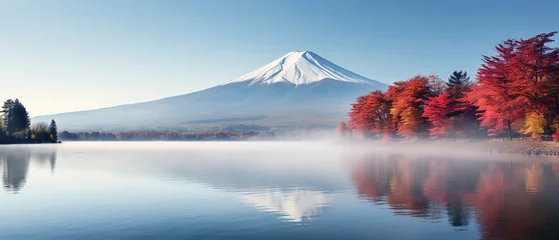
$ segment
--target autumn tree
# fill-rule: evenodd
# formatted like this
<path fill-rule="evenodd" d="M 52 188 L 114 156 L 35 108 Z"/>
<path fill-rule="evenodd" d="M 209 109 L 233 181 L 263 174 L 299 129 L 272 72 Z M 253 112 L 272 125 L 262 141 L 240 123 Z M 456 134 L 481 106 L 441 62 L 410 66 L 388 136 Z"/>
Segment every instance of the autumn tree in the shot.
<path fill-rule="evenodd" d="M 509 138 L 513 138 L 513 130 L 512 126 L 514 122 L 524 118 L 524 107 L 526 103 L 523 98 L 519 97 L 518 91 L 515 90 L 512 67 L 518 46 L 518 42 L 513 40 L 508 40 L 496 46 L 497 56 L 483 56 L 483 63 L 480 69 L 478 70 L 477 83 L 467 97 L 471 103 L 478 107 L 481 121 L 480 126 L 487 127 L 489 135 L 496 135 L 504 131 L 508 132 Z"/>
<path fill-rule="evenodd" d="M 353 129 L 366 133 L 370 132 L 382 135 L 384 139 L 390 138 L 392 131 L 392 117 L 390 113 L 391 102 L 382 91 L 375 91 L 366 95 L 359 97 L 349 113 L 350 118 L 349 122 Z"/>
<path fill-rule="evenodd" d="M 365 106 L 367 99 L 366 95 L 363 95 L 358 97 L 355 103 L 352 104 L 352 107 L 349 113 L 348 112 L 349 117 L 349 121 L 348 121 L 352 128 L 353 129 L 361 133 L 364 133 L 369 131 L 371 127 L 371 125 L 366 116 L 366 111 Z"/>
<path fill-rule="evenodd" d="M 368 115 L 371 122 L 371 131 L 377 134 L 381 134 L 385 140 L 388 140 L 392 134 L 392 117 L 390 113 L 390 109 L 393 101 L 387 99 L 385 94 L 380 91 L 375 91 L 367 95 L 366 107 L 369 111 Z"/>
<path fill-rule="evenodd" d="M 425 123 L 425 119 L 423 116 L 423 112 L 425 103 L 429 98 L 434 96 L 433 89 L 431 84 L 439 82 L 435 76 L 416 76 L 403 83 L 398 83 L 394 88 L 391 86 L 388 91 L 393 102 L 390 112 L 393 117 L 393 121 L 397 122 L 397 134 L 404 137 L 415 137 L 422 133 L 422 129 L 419 128 Z"/>
<path fill-rule="evenodd" d="M 522 132 L 526 134 L 531 134 L 532 138 L 539 139 L 542 133 L 552 134 L 552 126 L 559 113 L 559 48 L 553 48 L 547 45 L 553 41 L 551 38 L 558 32 L 552 32 L 538 35 L 528 39 L 518 41 L 517 52 L 516 56 L 513 60 L 511 70 L 516 92 L 526 103 L 523 107 L 526 111 L 525 117 L 526 121 L 525 127 Z"/>
<path fill-rule="evenodd" d="M 529 134 L 535 139 L 539 139 L 541 134 L 550 134 L 559 129 L 554 127 L 559 113 L 559 49 L 548 46 L 556 32 L 541 34 L 529 39 L 513 40 L 508 40 L 496 47 L 497 55 L 492 57 L 484 56 L 484 63 L 478 71 L 478 83 L 467 97 L 480 109 L 481 126 L 488 127 L 490 135 L 495 135 L 506 130 L 511 139 L 513 135 L 513 125 L 523 122 L 524 128 L 518 130 L 525 134 Z"/>
<path fill-rule="evenodd" d="M 452 128 L 452 122 L 449 118 L 449 114 L 451 111 L 451 104 L 452 100 L 449 93 L 443 93 L 438 96 L 430 98 L 427 102 L 424 109 L 423 116 L 428 120 L 431 125 L 429 129 L 429 134 L 433 137 L 441 138 L 447 136 L 451 132 Z"/>

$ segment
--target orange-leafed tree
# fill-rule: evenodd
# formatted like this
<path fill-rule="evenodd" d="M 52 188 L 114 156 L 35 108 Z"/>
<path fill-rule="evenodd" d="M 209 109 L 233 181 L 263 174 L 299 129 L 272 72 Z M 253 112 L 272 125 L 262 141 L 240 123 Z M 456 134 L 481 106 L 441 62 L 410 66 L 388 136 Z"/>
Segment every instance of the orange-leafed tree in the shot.
<path fill-rule="evenodd" d="M 554 41 L 551 39 L 558 32 L 544 33 L 528 39 L 518 41 L 517 53 L 513 59 L 512 75 L 514 78 L 514 84 L 518 95 L 528 103 L 524 107 L 526 110 L 526 124 L 523 132 L 526 134 L 531 134 L 533 139 L 539 139 L 540 135 L 544 133 L 551 134 L 552 130 L 551 128 L 559 112 L 559 48 L 554 48 L 547 45 Z"/>
<path fill-rule="evenodd" d="M 395 87 L 390 87 L 387 94 L 392 101 L 392 107 L 390 112 L 397 127 L 397 134 L 404 137 L 415 137 L 422 133 L 420 128 L 425 122 L 423 115 L 424 104 L 433 94 L 430 83 L 434 82 L 435 76 L 416 76 L 403 83 L 399 82 Z"/>
<path fill-rule="evenodd" d="M 451 106 L 452 100 L 449 93 L 443 93 L 438 96 L 430 98 L 427 102 L 424 109 L 423 115 L 431 125 L 429 129 L 429 133 L 432 137 L 441 138 L 448 136 L 451 131 L 453 127 L 452 122 L 449 117 L 449 113 L 451 112 Z"/>

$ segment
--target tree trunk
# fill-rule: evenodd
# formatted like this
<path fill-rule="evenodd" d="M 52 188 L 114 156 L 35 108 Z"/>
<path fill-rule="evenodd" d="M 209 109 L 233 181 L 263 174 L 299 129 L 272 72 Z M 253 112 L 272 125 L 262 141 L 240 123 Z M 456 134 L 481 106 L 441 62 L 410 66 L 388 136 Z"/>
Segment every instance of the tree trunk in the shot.
<path fill-rule="evenodd" d="M 513 135 L 511 125 L 511 121 L 509 120 L 507 120 L 507 123 L 509 135 L 509 139 L 511 140 L 513 139 Z"/>

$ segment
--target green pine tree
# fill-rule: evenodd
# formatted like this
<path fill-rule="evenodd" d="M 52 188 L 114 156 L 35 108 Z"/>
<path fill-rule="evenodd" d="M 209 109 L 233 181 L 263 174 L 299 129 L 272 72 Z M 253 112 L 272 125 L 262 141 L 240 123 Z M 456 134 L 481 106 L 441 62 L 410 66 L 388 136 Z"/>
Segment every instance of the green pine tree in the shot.
<path fill-rule="evenodd" d="M 49 130 L 51 141 L 56 142 L 58 141 L 58 138 L 57 125 L 54 119 L 52 119 L 49 128 Z"/>
<path fill-rule="evenodd" d="M 6 131 L 11 134 L 25 130 L 29 128 L 30 124 L 30 120 L 29 115 L 24 105 L 17 99 L 11 103 L 9 101 L 7 105 L 5 101 L 5 103 L 3 109 L 5 125 L 6 125 Z"/>
<path fill-rule="evenodd" d="M 454 71 L 450 77 L 449 77 L 447 85 L 447 90 L 450 95 L 452 99 L 459 99 L 463 97 L 464 96 L 464 92 L 468 91 L 472 84 L 470 80 L 470 78 L 465 71 Z"/>

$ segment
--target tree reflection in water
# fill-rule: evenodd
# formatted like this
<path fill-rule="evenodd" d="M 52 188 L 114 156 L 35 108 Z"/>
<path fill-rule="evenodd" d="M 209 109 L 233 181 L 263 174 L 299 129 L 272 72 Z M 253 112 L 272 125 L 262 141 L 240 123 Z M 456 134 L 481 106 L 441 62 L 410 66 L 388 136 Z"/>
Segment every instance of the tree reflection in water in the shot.
<path fill-rule="evenodd" d="M 2 165 L 3 175 L 2 179 L 3 183 L 3 187 L 5 191 L 16 194 L 20 192 L 26 184 L 29 167 L 31 161 L 33 158 L 38 165 L 44 165 L 47 161 L 52 172 L 54 171 L 56 163 L 56 150 L 52 148 L 43 148 L 35 150 L 31 150 L 28 148 L 22 148 L 14 147 L 12 148 L 3 149 L 0 153 L 0 165 Z"/>
<path fill-rule="evenodd" d="M 430 219 L 442 219 L 441 209 L 445 209 L 449 224 L 453 226 L 467 226 L 473 218 L 479 223 L 481 232 L 485 239 L 534 239 L 547 238 L 559 235 L 559 230 L 555 227 L 559 221 L 559 169 L 559 163 L 544 161 L 470 161 L 466 159 L 446 159 L 412 158 L 401 155 L 392 155 L 360 159 L 354 162 L 351 169 L 353 181 L 359 194 L 363 197 L 378 204 L 387 204 L 397 214 Z"/>

